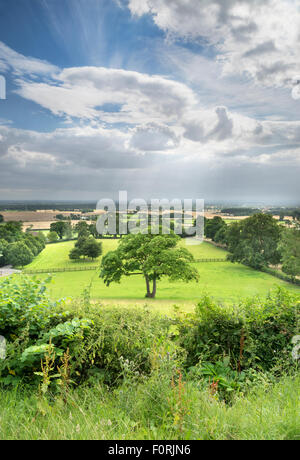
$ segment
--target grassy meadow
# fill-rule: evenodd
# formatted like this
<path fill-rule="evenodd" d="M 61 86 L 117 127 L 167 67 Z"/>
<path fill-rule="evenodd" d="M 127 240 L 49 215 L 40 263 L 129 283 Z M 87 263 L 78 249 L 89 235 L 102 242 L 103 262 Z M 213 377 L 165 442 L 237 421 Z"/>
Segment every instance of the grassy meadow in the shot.
<path fill-rule="evenodd" d="M 58 400 L 51 406 L 34 394 L 11 391 L 0 392 L 0 397 L 2 408 L 0 432 L 0 439 L 13 440 L 23 439 L 34 440 L 106 440 L 174 440 L 178 439 L 213 440 L 300 440 L 299 386 L 300 382 L 299 376 L 295 378 L 285 378 L 274 386 L 262 385 L 256 388 L 246 396 L 237 398 L 233 404 L 228 406 L 209 395 L 207 391 L 199 390 L 196 385 L 186 383 L 183 396 L 187 409 L 181 431 L 176 428 L 176 416 L 171 401 L 174 396 L 170 385 L 162 385 L 154 391 L 150 384 L 140 385 L 133 392 L 131 387 L 124 385 L 111 393 L 101 385 L 78 389 L 71 392 L 67 405 Z"/>
<path fill-rule="evenodd" d="M 157 296 L 155 300 L 146 299 L 148 303 L 158 306 L 159 302 L 163 307 L 177 303 L 184 305 L 189 311 L 205 292 L 218 300 L 227 303 L 236 302 L 245 297 L 266 296 L 271 289 L 276 286 L 282 286 L 292 292 L 299 293 L 300 288 L 278 279 L 270 275 L 239 264 L 233 264 L 229 262 L 200 262 L 196 264 L 200 277 L 199 283 L 170 282 L 166 278 L 158 282 Z M 99 277 L 98 271 L 81 271 L 73 272 L 54 273 L 49 289 L 52 297 L 55 299 L 63 297 L 80 297 L 86 288 L 90 286 L 90 294 L 92 299 L 101 299 L 105 304 L 115 301 L 119 304 L 128 304 L 128 300 L 138 303 L 145 303 L 145 283 L 142 276 L 137 276 L 124 278 L 120 284 L 112 284 L 107 288 Z M 30 270 L 49 269 L 49 274 L 55 268 L 87 267 L 100 265 L 101 258 L 93 260 L 70 261 L 68 254 L 74 245 L 74 241 L 71 241 L 48 245 L 26 269 Z M 207 258 L 225 258 L 228 253 L 224 250 L 204 241 L 201 245 L 191 245 L 186 246 L 196 259 Z M 103 254 L 115 249 L 118 244 L 118 240 L 101 240 L 103 245 Z M 185 240 L 180 243 L 185 246 Z"/>

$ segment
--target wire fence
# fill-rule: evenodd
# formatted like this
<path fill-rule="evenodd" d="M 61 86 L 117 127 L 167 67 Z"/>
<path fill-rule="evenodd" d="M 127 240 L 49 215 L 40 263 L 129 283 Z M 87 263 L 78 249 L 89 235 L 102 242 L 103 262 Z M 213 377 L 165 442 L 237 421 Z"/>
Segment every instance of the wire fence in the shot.
<path fill-rule="evenodd" d="M 66 272 L 85 271 L 95 271 L 100 267 L 98 266 L 93 266 L 85 267 L 81 266 L 79 267 L 75 267 L 55 268 L 41 269 L 23 270 L 23 274 L 42 274 L 55 273 Z"/>
<path fill-rule="evenodd" d="M 27 270 L 23 270 L 23 274 L 29 274 L 27 275 L 36 274 L 40 274 L 57 273 L 66 272 L 87 271 L 95 271 L 100 268 L 98 267 L 100 266 L 89 266 L 87 267 L 82 266 L 78 267 L 71 267 L 55 268 L 37 269 Z M 200 259 L 195 259 L 195 263 L 217 262 L 227 262 L 227 258 L 204 258 Z"/>
<path fill-rule="evenodd" d="M 195 262 L 199 263 L 204 262 L 227 262 L 229 261 L 225 258 L 204 258 L 200 259 L 195 259 Z"/>

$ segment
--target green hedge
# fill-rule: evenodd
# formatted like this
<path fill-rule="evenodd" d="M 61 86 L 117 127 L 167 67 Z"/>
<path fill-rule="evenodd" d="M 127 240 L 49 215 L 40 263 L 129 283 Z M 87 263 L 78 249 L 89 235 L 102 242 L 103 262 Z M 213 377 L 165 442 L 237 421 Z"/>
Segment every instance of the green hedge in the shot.
<path fill-rule="evenodd" d="M 171 318 L 154 313 L 143 307 L 127 308 L 104 307 L 90 304 L 88 291 L 82 300 L 66 308 L 63 301 L 52 302 L 47 295 L 46 284 L 26 276 L 13 276 L 0 281 L 0 334 L 7 339 L 7 358 L 0 361 L 0 384 L 15 385 L 21 381 L 37 385 L 41 380 L 37 374 L 46 355 L 51 341 L 55 354 L 55 367 L 59 365 L 61 357 L 68 348 L 71 356 L 71 379 L 78 384 L 95 378 L 113 386 L 124 376 L 124 368 L 141 376 L 149 375 L 159 362 L 165 359 L 176 362 L 184 371 L 204 374 L 222 372 L 228 381 L 232 381 L 233 389 L 240 378 L 231 373 L 252 370 L 280 374 L 295 368 L 295 362 L 292 357 L 292 338 L 299 333 L 299 314 L 300 298 L 292 295 L 282 289 L 277 289 L 265 299 L 253 298 L 228 308 L 218 304 L 208 297 L 204 296 L 193 314 L 177 315 Z"/>
<path fill-rule="evenodd" d="M 269 267 L 266 267 L 261 269 L 261 271 L 262 271 L 278 278 L 284 281 L 289 282 L 293 284 L 300 285 L 300 280 L 296 278 L 291 277 L 291 276 L 284 273 L 276 270 Z"/>

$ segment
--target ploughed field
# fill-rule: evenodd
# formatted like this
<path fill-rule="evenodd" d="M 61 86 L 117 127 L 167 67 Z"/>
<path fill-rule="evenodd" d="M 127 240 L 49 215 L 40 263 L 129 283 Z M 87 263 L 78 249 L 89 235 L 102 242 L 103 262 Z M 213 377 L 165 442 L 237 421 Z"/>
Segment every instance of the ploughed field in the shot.
<path fill-rule="evenodd" d="M 206 293 L 226 303 L 235 302 L 242 298 L 256 296 L 266 296 L 270 290 L 278 286 L 282 286 L 292 292 L 299 293 L 300 288 L 269 275 L 252 269 L 245 266 L 224 261 L 225 262 L 195 262 L 201 278 L 199 283 L 170 282 L 166 278 L 158 282 L 157 295 L 155 300 L 144 299 L 145 291 L 145 283 L 142 276 L 125 277 L 120 284 L 112 284 L 107 288 L 99 277 L 99 270 L 89 271 L 67 271 L 59 273 L 53 273 L 52 281 L 49 287 L 52 298 L 70 297 L 77 298 L 81 296 L 86 288 L 90 287 L 90 295 L 92 299 L 101 299 L 104 304 L 109 303 L 128 304 L 127 300 L 139 304 L 151 304 L 161 310 L 165 304 L 167 310 L 171 306 L 178 303 L 189 311 L 202 295 Z M 95 260 L 83 260 L 75 262 L 70 260 L 68 255 L 75 242 L 71 241 L 47 245 L 45 249 L 25 270 L 49 270 L 49 274 L 55 268 L 64 269 L 94 267 L 100 267 L 101 257 Z M 187 247 L 193 254 L 196 259 L 225 259 L 227 254 L 224 250 L 216 247 L 209 243 L 205 242 L 200 245 Z M 104 254 L 116 248 L 119 240 L 107 240 L 102 240 Z M 45 277 L 45 275 L 38 274 L 37 277 Z M 180 243 L 185 245 L 185 239 Z"/>

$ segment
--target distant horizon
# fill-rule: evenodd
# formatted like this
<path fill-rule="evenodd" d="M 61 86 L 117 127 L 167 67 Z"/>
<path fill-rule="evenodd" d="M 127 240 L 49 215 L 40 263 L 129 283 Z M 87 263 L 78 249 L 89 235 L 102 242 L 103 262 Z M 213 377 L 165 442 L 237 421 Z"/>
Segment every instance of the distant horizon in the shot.
<path fill-rule="evenodd" d="M 213 206 L 218 205 L 236 207 L 253 207 L 257 206 L 261 207 L 266 206 L 274 207 L 281 206 L 285 207 L 289 206 L 294 207 L 300 207 L 300 201 L 295 201 L 283 202 L 263 200 L 256 201 L 249 200 L 251 201 L 225 200 L 217 199 L 215 200 L 210 200 L 204 201 L 206 206 Z M 0 205 L 5 207 L 5 204 L 47 204 L 53 204 L 57 203 L 62 204 L 94 204 L 96 205 L 99 200 L 69 200 L 59 199 L 55 200 L 45 199 L 46 200 L 40 199 L 36 200 L 32 199 L 28 200 L 19 199 L 9 200 L 4 200 L 0 199 Z M 151 199 L 144 198 L 149 204 L 151 201 Z M 181 200 L 192 198 L 188 197 L 182 197 Z M 109 196 L 104 195 L 103 198 L 109 198 Z M 117 204 L 118 202 L 116 199 L 115 201 Z M 131 201 L 129 198 L 128 203 Z"/>

